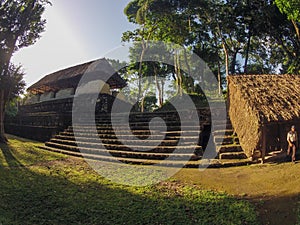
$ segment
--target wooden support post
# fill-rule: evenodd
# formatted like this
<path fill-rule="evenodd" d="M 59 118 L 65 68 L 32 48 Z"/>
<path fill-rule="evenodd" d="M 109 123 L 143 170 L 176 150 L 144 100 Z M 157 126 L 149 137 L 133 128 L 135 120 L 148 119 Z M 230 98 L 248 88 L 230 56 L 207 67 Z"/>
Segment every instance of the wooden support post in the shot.
<path fill-rule="evenodd" d="M 264 124 L 262 127 L 262 147 L 261 151 L 262 155 L 261 154 L 262 159 L 261 163 L 263 164 L 265 160 L 266 151 L 267 145 L 267 132 L 266 127 Z"/>

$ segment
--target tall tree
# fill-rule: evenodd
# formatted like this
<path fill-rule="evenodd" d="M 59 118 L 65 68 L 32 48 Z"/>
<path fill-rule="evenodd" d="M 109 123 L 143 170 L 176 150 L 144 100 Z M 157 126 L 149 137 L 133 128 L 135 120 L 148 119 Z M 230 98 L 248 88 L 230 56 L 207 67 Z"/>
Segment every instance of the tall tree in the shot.
<path fill-rule="evenodd" d="M 40 33 L 44 31 L 45 25 L 45 20 L 41 18 L 47 4 L 51 3 L 47 0 L 2 0 L 0 4 L 0 77 L 1 86 L 0 87 L 0 142 L 7 142 L 4 132 L 4 120 L 5 106 L 12 94 L 12 88 L 9 86 L 5 86 L 5 84 L 10 85 L 11 75 L 12 74 L 11 67 L 11 59 L 14 53 L 20 49 L 34 44 L 40 36 Z"/>
<path fill-rule="evenodd" d="M 272 52 L 271 60 L 274 60 L 274 62 L 281 67 L 281 73 L 300 73 L 300 41 L 296 34 L 294 25 L 291 22 L 286 14 L 281 14 L 279 9 L 276 4 L 272 4 L 266 12 L 266 16 L 265 20 L 267 23 L 263 33 L 268 37 L 271 44 L 269 48 Z"/>
<path fill-rule="evenodd" d="M 291 23 L 292 27 L 287 24 L 283 27 L 281 27 L 281 38 L 278 34 L 275 36 L 279 44 L 282 48 L 286 56 L 283 64 L 283 68 L 284 72 L 300 74 L 300 0 L 275 0 L 275 3 L 281 13 L 283 13 Z"/>
<path fill-rule="evenodd" d="M 300 24 L 299 26 L 300 20 L 300 1 L 298 0 L 275 0 L 275 3 L 281 12 L 287 15 L 288 18 L 292 23 L 295 29 L 297 37 L 299 37 L 298 38 L 300 42 Z"/>
<path fill-rule="evenodd" d="M 300 42 L 297 34 L 299 26 L 299 0 L 204 0 L 148 0 L 146 13 L 143 22 L 143 26 L 152 31 L 149 39 L 175 43 L 190 49 L 204 60 L 209 66 L 219 81 L 219 93 L 222 92 L 224 77 L 230 74 L 263 73 L 278 73 L 279 68 L 281 73 L 296 73 L 300 72 Z M 135 0 L 129 3 L 132 10 L 125 12 L 130 22 L 137 23 L 138 12 L 142 5 L 147 0 Z M 174 63 L 177 72 L 176 77 L 178 86 L 184 81 L 180 68 L 186 62 L 185 57 L 179 57 L 175 55 Z M 199 77 L 198 81 L 202 81 L 203 72 L 199 72 Z M 279 9 L 285 13 L 285 14 L 280 13 Z M 278 7 L 273 3 L 276 2 Z M 285 4 L 281 5 L 278 2 Z"/>

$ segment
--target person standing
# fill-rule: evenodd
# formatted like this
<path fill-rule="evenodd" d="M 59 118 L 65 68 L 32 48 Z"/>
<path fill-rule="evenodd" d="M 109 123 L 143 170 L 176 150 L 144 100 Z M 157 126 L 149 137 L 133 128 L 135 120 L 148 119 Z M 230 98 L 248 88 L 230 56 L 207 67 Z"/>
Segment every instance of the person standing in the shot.
<path fill-rule="evenodd" d="M 291 148 L 292 150 L 292 162 L 295 162 L 296 151 L 298 144 L 298 136 L 294 125 L 293 125 L 287 135 L 287 139 L 288 145 L 287 155 L 289 156 L 290 154 Z"/>

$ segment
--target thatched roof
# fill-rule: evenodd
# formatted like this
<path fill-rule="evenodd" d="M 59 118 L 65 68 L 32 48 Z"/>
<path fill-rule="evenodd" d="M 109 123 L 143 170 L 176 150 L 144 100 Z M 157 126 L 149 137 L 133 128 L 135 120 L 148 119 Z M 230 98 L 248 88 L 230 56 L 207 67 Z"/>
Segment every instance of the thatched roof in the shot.
<path fill-rule="evenodd" d="M 93 77 L 96 79 L 101 79 L 105 81 L 109 84 L 111 88 L 121 88 L 126 86 L 126 82 L 120 77 L 118 73 L 116 73 L 108 62 L 104 59 L 100 59 L 98 64 L 94 63 L 97 61 L 93 61 L 78 65 L 58 71 L 48 75 L 44 77 L 36 83 L 29 87 L 27 90 L 32 93 L 42 93 L 50 91 L 57 91 L 61 89 L 70 88 L 76 88 L 82 76 L 87 72 L 91 71 L 97 75 Z"/>
<path fill-rule="evenodd" d="M 230 85 L 234 85 L 234 89 L 238 90 L 241 94 L 241 98 L 245 100 L 251 108 L 255 114 L 259 116 L 259 123 L 272 122 L 287 121 L 300 119 L 300 75 L 232 75 L 227 78 Z"/>

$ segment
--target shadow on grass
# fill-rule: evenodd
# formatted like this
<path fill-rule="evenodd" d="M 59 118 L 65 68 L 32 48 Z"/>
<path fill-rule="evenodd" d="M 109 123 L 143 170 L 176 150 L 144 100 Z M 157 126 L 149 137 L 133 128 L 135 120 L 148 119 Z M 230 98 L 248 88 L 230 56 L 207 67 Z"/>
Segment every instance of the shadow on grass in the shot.
<path fill-rule="evenodd" d="M 281 224 L 287 225 L 291 225 L 300 224 L 299 221 L 300 212 L 299 211 L 299 195 L 291 195 L 293 196 L 277 197 L 248 199 L 256 205 L 257 210 L 259 213 L 260 220 L 262 224 L 283 225 Z"/>
<path fill-rule="evenodd" d="M 255 214 L 250 205 L 224 195 L 210 192 L 196 191 L 192 189 L 185 190 L 168 188 L 146 187 L 141 188 L 124 186 L 113 184 L 81 165 L 66 164 L 56 164 L 52 162 L 48 164 L 26 166 L 20 162 L 14 149 L 8 145 L 0 145 L 2 153 L 8 166 L 0 167 L 0 224 L 257 224 Z"/>
<path fill-rule="evenodd" d="M 12 153 L 12 152 L 9 145 L 7 144 L 2 144 L 1 142 L 0 147 L 1 152 L 3 155 L 3 161 L 0 165 L 1 166 L 7 166 L 3 164 L 7 164 L 8 167 L 21 167 L 23 166 Z"/>

